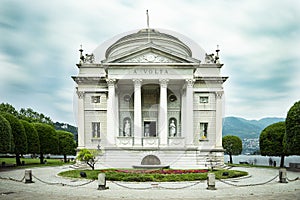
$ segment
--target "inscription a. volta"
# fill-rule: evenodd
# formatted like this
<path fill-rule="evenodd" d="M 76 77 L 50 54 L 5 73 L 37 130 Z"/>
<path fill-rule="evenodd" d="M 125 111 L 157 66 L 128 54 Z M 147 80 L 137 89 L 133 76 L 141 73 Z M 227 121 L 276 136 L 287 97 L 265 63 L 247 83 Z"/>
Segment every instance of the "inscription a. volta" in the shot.
<path fill-rule="evenodd" d="M 153 75 L 157 74 L 158 75 L 164 75 L 168 74 L 168 70 L 166 69 L 154 69 L 148 68 L 146 69 L 135 69 L 133 70 L 133 74 L 140 74 Z"/>

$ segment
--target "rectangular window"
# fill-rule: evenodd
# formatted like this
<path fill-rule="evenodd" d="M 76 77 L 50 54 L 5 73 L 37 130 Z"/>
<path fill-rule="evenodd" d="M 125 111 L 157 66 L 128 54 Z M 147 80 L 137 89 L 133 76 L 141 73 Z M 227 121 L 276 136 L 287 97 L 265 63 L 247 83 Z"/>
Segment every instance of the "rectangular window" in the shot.
<path fill-rule="evenodd" d="M 208 99 L 209 101 L 208 97 L 209 96 L 200 96 L 200 103 L 208 103 Z"/>
<path fill-rule="evenodd" d="M 207 139 L 208 125 L 208 123 L 200 123 L 200 139 Z"/>
<path fill-rule="evenodd" d="M 95 138 L 100 138 L 100 122 L 92 122 L 92 137 Z"/>
<path fill-rule="evenodd" d="M 91 102 L 94 103 L 100 103 L 100 96 L 91 96 Z"/>

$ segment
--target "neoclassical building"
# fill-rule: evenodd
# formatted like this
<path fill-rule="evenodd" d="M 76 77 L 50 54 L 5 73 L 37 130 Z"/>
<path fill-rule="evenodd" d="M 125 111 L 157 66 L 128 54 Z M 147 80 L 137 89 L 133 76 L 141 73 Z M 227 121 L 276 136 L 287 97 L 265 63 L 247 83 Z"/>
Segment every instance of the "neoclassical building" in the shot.
<path fill-rule="evenodd" d="M 91 54 L 84 54 L 80 48 L 80 60 L 78 66 L 79 71 L 78 75 L 71 78 L 77 83 L 78 107 L 78 148 L 101 149 L 101 153 L 98 157 L 99 165 L 106 167 L 126 168 L 135 167 L 160 166 L 169 166 L 173 168 L 200 168 L 223 164 L 222 131 L 223 89 L 222 85 L 228 78 L 221 76 L 220 71 L 223 65 L 219 61 L 218 48 L 215 54 L 208 54 L 199 47 L 200 57 L 193 57 L 193 50 L 179 38 L 159 30 L 147 28 L 129 34 L 115 40 L 105 51 L 105 56 L 101 55 L 96 51 Z"/>

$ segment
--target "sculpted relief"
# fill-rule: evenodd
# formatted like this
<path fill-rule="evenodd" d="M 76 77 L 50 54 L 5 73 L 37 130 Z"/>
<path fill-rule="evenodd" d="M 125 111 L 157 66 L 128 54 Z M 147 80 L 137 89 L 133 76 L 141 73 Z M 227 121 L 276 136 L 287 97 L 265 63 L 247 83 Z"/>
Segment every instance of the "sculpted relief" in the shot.
<path fill-rule="evenodd" d="M 174 60 L 168 59 L 170 58 L 163 57 L 157 54 L 152 53 L 148 53 L 143 55 L 124 61 L 127 63 L 150 63 L 148 62 L 153 63 L 174 63 Z"/>

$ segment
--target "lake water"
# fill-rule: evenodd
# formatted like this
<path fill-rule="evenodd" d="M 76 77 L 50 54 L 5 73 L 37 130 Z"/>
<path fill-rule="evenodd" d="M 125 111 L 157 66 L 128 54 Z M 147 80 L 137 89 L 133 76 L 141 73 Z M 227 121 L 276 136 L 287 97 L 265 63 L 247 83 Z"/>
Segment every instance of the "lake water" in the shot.
<path fill-rule="evenodd" d="M 274 162 L 275 160 L 278 167 L 280 164 L 280 157 L 270 156 L 251 155 L 240 155 L 236 156 L 232 156 L 233 161 L 234 162 L 232 163 L 239 164 L 239 162 L 244 162 L 253 163 L 256 158 L 256 165 L 260 165 L 269 166 L 269 158 L 271 157 Z M 284 165 L 288 167 L 289 165 L 289 163 L 300 163 L 300 156 L 286 156 L 285 159 Z M 229 155 L 225 155 L 224 158 L 224 162 L 227 163 L 228 163 L 229 159 Z"/>

